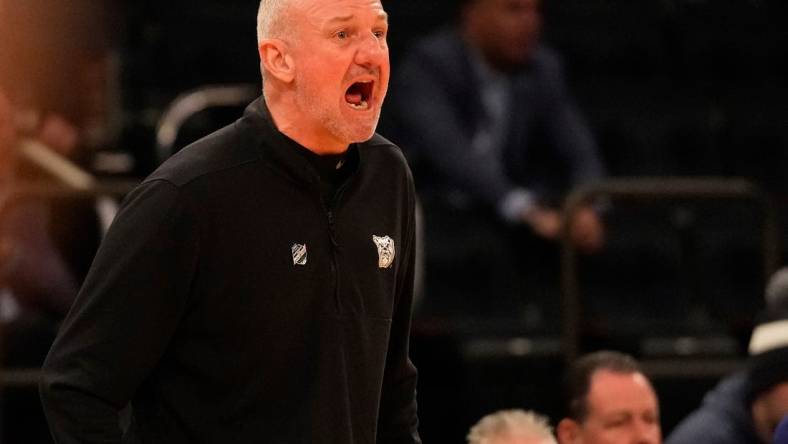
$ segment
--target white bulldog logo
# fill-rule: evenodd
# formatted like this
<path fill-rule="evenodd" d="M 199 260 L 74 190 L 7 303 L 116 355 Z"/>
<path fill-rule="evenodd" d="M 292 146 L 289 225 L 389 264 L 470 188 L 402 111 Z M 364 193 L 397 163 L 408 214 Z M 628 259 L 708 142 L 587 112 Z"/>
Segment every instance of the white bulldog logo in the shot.
<path fill-rule="evenodd" d="M 372 238 L 377 248 L 379 260 L 378 264 L 379 268 L 385 269 L 390 268 L 394 261 L 395 255 L 396 254 L 394 240 L 388 236 L 379 236 L 373 235 Z"/>

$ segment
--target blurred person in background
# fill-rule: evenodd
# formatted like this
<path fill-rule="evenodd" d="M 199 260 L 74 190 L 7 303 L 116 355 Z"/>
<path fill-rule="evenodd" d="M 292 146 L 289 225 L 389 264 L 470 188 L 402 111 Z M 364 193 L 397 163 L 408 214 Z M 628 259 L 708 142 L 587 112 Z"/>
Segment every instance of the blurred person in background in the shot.
<path fill-rule="evenodd" d="M 599 351 L 581 357 L 570 366 L 565 381 L 565 390 L 567 401 L 568 416 L 560 421 L 557 428 L 557 436 L 560 444 L 658 444 L 662 443 L 659 419 L 659 408 L 657 396 L 649 380 L 642 372 L 636 360 L 630 356 L 622 353 L 610 351 Z"/>
<path fill-rule="evenodd" d="M 783 268 L 772 276 L 767 287 L 766 296 L 767 305 L 751 335 L 748 361 L 743 369 L 726 377 L 711 391 L 705 396 L 701 406 L 681 422 L 668 437 L 666 444 L 688 444 L 700 442 L 711 444 L 768 444 L 772 442 L 776 427 L 788 413 L 788 308 L 788 268 Z"/>
<path fill-rule="evenodd" d="M 113 57 L 116 45 L 122 32 L 119 4 L 116 0 L 75 0 L 67 2 L 48 2 L 40 0 L 3 0 L 0 10 L 0 27 L 3 31 L 3 38 L 0 42 L 0 86 L 4 87 L 17 112 L 18 125 L 21 131 L 42 136 L 45 144 L 59 153 L 87 166 L 94 151 L 113 142 L 114 123 L 117 118 L 117 73 Z"/>
<path fill-rule="evenodd" d="M 117 118 L 116 76 L 114 72 L 113 51 L 121 33 L 119 3 L 115 0 L 77 0 L 66 2 L 47 2 L 40 0 L 3 0 L 0 9 L 0 29 L 4 30 L 0 43 L 0 86 L 11 105 L 10 118 L 14 124 L 17 143 L 27 140 L 36 141 L 38 148 L 49 151 L 49 156 L 79 168 L 86 173 L 93 173 L 94 155 L 114 142 L 113 123 Z M 46 213 L 36 217 L 46 226 L 50 241 L 63 259 L 73 279 L 73 286 L 78 286 L 86 274 L 109 216 L 100 219 L 93 200 L 59 199 L 46 199 Z M 32 156 L 29 151 L 15 153 L 16 160 L 8 165 L 15 181 L 22 183 L 36 182 L 61 186 L 68 182 L 38 156 Z M 69 306 L 61 302 L 58 313 L 62 317 Z"/>
<path fill-rule="evenodd" d="M 103 230 L 93 200 L 44 198 L 39 196 L 17 196 L 8 201 L 8 191 L 15 185 L 34 183 L 45 186 L 65 186 L 63 180 L 45 159 L 58 159 L 61 165 L 77 166 L 85 171 L 92 169 L 94 154 L 112 143 L 113 78 L 112 41 L 120 32 L 112 0 L 76 0 L 65 2 L 51 2 L 39 0 L 0 0 L 0 102 L 0 147 L 2 208 L 0 215 L 0 316 L 3 324 L 3 366 L 13 368 L 37 368 L 42 364 L 60 323 L 68 312 L 96 251 Z M 35 390 L 23 387 L 4 389 L 3 442 L 51 442 Z"/>
<path fill-rule="evenodd" d="M 41 0 L 3 0 L 0 4 L 0 29 L 4 30 L 0 44 L 0 93 L 3 97 L 6 132 L 3 153 L 9 159 L 1 166 L 6 183 L 62 186 L 70 183 L 50 163 L 40 161 L 45 157 L 91 172 L 94 154 L 113 142 L 113 124 L 117 103 L 113 70 L 113 50 L 121 32 L 119 6 L 116 0 L 77 0 L 66 2 L 45 2 Z M 6 238 L 14 237 L 16 264 L 20 268 L 13 275 L 17 283 L 16 295 L 29 294 L 24 303 L 61 320 L 76 294 L 76 289 L 86 274 L 110 215 L 99 217 L 94 201 L 85 199 L 46 199 L 26 197 L 18 200 L 1 216 Z M 35 141 L 35 149 L 19 149 L 25 141 Z"/>
<path fill-rule="evenodd" d="M 471 428 L 467 437 L 468 444 L 557 444 L 550 425 L 548 418 L 532 411 L 518 410 L 502 410 L 485 416 Z"/>
<path fill-rule="evenodd" d="M 59 322 L 64 318 L 76 295 L 78 280 L 54 237 L 54 227 L 60 222 L 53 218 L 52 205 L 46 199 L 26 197 L 11 197 L 8 191 L 22 182 L 21 159 L 17 151 L 19 140 L 12 106 L 0 88 L 0 324 L 3 358 L 0 366 L 8 368 L 35 368 L 40 366 L 53 339 Z M 35 392 L 29 389 L 5 387 L 3 391 L 2 442 L 47 443 L 49 438 L 45 432 L 46 426 Z"/>
<path fill-rule="evenodd" d="M 392 98 L 386 111 L 386 129 L 400 142 L 412 165 L 425 212 L 428 286 L 454 283 L 448 291 L 455 298 L 491 298 L 490 305 L 509 302 L 520 297 L 524 278 L 531 294 L 547 291 L 553 299 L 557 293 L 557 240 L 562 232 L 562 198 L 572 187 L 601 178 L 605 172 L 589 128 L 570 95 L 558 55 L 541 42 L 541 0 L 465 0 L 462 5 L 458 23 L 416 43 L 402 63 L 392 85 Z M 587 205 L 572 219 L 569 231 L 573 242 L 584 252 L 598 252 L 604 245 L 604 225 L 595 209 Z M 449 276 L 436 276 L 436 270 L 451 263 Z M 513 307 L 500 305 L 507 312 Z"/>
<path fill-rule="evenodd" d="M 40 0 L 3 0 L 0 6 L 0 29 L 4 30 L 0 44 L 0 117 L 4 129 L 0 139 L 4 186 L 30 184 L 61 186 L 67 184 L 50 162 L 42 162 L 39 153 L 49 151 L 49 157 L 89 170 L 91 154 L 109 142 L 111 87 L 110 71 L 112 43 L 117 30 L 115 0 L 59 2 L 44 2 Z M 57 322 L 65 316 L 88 269 L 97 248 L 102 228 L 92 200 L 54 199 L 26 196 L 7 201 L 0 218 L 6 261 L 5 287 L 7 291 L 6 313 L 13 313 L 15 304 L 25 312 L 38 313 Z M 28 141 L 35 142 L 35 150 L 20 148 Z M 41 364 L 42 354 L 34 360 Z"/>
<path fill-rule="evenodd" d="M 0 182 L 3 188 L 0 212 L 0 252 L 1 267 L 0 282 L 5 290 L 0 307 L 0 315 L 5 321 L 17 318 L 16 314 L 22 309 L 47 314 L 57 319 L 64 317 L 75 296 L 78 283 L 65 263 L 51 237 L 51 219 L 49 206 L 42 199 L 20 198 L 9 202 L 7 192 L 12 185 L 22 183 L 18 176 L 19 155 L 16 151 L 18 141 L 12 106 L 0 89 Z"/>

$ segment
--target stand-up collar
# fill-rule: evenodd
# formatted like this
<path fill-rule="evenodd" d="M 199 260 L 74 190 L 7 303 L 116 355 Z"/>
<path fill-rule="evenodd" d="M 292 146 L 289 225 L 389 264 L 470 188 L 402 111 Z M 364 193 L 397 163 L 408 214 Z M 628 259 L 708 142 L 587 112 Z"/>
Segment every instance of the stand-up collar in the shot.
<path fill-rule="evenodd" d="M 308 149 L 285 135 L 276 126 L 262 96 L 250 104 L 245 110 L 243 120 L 249 122 L 260 139 L 258 144 L 262 157 L 275 163 L 296 179 L 311 184 L 319 183 L 319 175 L 314 167 L 299 151 Z M 357 144 L 350 144 L 347 154 L 348 158 L 355 156 L 360 159 L 360 153 Z"/>

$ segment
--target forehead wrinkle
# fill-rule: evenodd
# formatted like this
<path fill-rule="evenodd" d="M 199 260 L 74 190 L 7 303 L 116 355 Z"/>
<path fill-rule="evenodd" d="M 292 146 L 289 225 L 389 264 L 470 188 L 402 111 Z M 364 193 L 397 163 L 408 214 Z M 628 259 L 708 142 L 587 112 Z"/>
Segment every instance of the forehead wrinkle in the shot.
<path fill-rule="evenodd" d="M 330 21 L 349 21 L 355 18 L 356 14 L 352 13 L 342 16 L 336 16 L 328 20 Z M 388 21 L 388 14 L 384 11 L 380 11 L 377 15 L 376 19 L 384 21 Z"/>
<path fill-rule="evenodd" d="M 340 22 L 347 22 L 353 20 L 355 16 L 354 14 L 350 14 L 345 16 L 334 17 L 328 20 L 329 23 Z"/>
<path fill-rule="evenodd" d="M 342 23 L 350 22 L 356 18 L 356 14 L 351 13 L 347 15 L 341 16 L 332 17 L 326 21 L 327 24 Z M 384 12 L 380 12 L 375 19 L 378 21 L 388 23 L 388 14 Z"/>
<path fill-rule="evenodd" d="M 345 23 L 353 21 L 357 16 L 354 14 L 349 14 L 345 16 L 334 17 L 327 20 L 326 24 L 329 25 Z M 385 12 L 381 12 L 381 13 L 377 15 L 376 20 L 382 22 L 388 23 L 388 16 Z"/>

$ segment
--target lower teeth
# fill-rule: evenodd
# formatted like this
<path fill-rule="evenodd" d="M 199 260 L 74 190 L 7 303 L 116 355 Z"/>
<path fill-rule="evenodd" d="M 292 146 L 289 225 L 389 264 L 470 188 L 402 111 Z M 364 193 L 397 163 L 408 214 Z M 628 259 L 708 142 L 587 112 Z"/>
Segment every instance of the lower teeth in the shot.
<path fill-rule="evenodd" d="M 351 104 L 349 105 L 355 109 L 360 109 L 358 110 L 365 109 L 368 107 L 368 103 L 366 101 L 362 100 L 359 104 Z"/>

